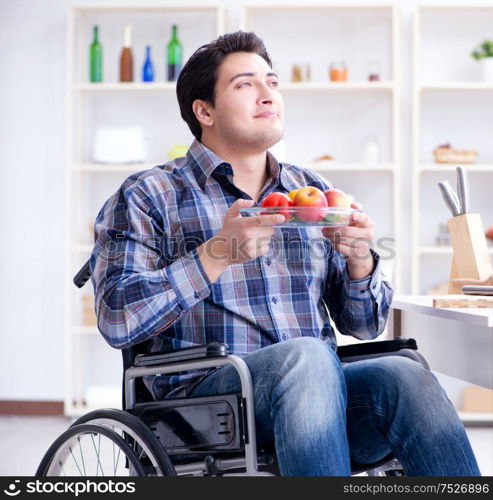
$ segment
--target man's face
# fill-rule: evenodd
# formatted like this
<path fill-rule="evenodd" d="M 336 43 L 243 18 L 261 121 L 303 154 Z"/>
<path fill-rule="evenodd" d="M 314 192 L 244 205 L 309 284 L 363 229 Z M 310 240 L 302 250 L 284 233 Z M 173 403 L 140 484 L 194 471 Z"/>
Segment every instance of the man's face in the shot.
<path fill-rule="evenodd" d="M 219 67 L 216 89 L 215 107 L 211 109 L 213 124 L 211 132 L 230 146 L 235 144 L 235 149 L 240 149 L 244 151 L 259 152 L 267 150 L 281 139 L 283 134 L 283 101 L 278 89 L 278 77 L 271 69 L 265 60 L 257 54 L 244 52 L 239 52 L 228 55 Z"/>

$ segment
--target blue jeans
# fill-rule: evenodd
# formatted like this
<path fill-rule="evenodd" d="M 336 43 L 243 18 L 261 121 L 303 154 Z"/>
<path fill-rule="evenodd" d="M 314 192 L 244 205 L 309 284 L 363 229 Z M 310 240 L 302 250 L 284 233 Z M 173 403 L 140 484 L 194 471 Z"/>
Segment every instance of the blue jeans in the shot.
<path fill-rule="evenodd" d="M 330 346 L 319 339 L 302 337 L 275 344 L 261 349 L 244 357 L 252 375 L 255 404 L 257 439 L 259 447 L 274 443 L 281 474 L 287 476 L 346 476 L 351 474 L 351 461 L 362 464 L 372 463 L 393 452 L 409 476 L 473 476 L 481 474 L 463 426 L 453 406 L 433 374 L 418 363 L 407 358 L 394 356 L 342 364 Z M 193 396 L 200 396 L 240 392 L 240 380 L 233 366 L 224 366 L 206 377 L 194 389 Z"/>

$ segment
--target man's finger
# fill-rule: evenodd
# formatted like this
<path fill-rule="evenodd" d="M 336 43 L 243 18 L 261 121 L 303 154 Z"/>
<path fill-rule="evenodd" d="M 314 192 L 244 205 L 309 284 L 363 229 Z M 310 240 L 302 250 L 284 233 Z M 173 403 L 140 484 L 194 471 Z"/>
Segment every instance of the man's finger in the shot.
<path fill-rule="evenodd" d="M 350 223 L 349 221 L 349 226 L 363 228 L 372 228 L 373 226 L 373 222 L 368 215 L 365 214 L 361 212 L 356 212 L 351 215 Z"/>
<path fill-rule="evenodd" d="M 240 215 L 240 210 L 243 208 L 249 208 L 253 206 L 254 202 L 254 200 L 249 200 L 239 198 L 241 199 L 236 200 L 229 208 L 226 214 L 226 217 L 231 218 L 236 217 Z"/>
<path fill-rule="evenodd" d="M 285 222 L 285 217 L 281 214 L 270 214 L 268 215 L 262 215 L 246 218 L 245 225 L 250 226 L 256 227 L 267 226 L 271 226 Z"/>

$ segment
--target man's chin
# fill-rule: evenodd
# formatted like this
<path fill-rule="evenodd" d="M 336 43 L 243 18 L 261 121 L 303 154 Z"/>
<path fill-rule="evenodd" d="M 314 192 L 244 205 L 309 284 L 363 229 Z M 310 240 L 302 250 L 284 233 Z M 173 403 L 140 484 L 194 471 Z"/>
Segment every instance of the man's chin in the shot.
<path fill-rule="evenodd" d="M 272 131 L 263 134 L 259 134 L 256 138 L 257 140 L 251 142 L 257 142 L 258 148 L 263 151 L 266 151 L 272 147 L 276 144 L 282 139 L 283 135 L 283 130 L 277 131 Z"/>

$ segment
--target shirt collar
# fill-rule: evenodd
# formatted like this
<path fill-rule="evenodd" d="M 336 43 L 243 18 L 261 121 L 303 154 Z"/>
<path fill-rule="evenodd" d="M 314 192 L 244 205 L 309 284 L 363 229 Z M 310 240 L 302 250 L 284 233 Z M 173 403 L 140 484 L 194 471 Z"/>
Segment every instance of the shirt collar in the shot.
<path fill-rule="evenodd" d="M 230 164 L 222 159 L 216 154 L 195 138 L 186 154 L 188 161 L 191 166 L 192 170 L 197 181 L 202 190 L 205 191 L 205 186 L 212 173 L 217 169 L 220 174 L 233 176 L 233 170 Z M 287 192 L 299 188 L 298 182 L 293 178 L 289 172 L 289 165 L 278 162 L 274 156 L 267 150 L 267 164 L 270 181 L 277 186 L 282 186 Z"/>

